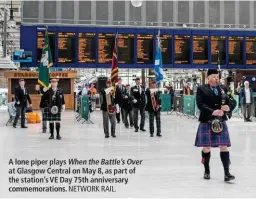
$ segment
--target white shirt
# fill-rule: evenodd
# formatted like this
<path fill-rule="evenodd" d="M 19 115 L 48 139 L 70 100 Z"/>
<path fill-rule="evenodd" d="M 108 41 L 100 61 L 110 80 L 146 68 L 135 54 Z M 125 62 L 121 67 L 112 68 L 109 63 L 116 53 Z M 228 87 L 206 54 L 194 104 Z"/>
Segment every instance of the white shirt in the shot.
<path fill-rule="evenodd" d="M 82 95 L 87 95 L 88 93 L 88 89 L 87 88 L 83 88 L 82 93 Z"/>
<path fill-rule="evenodd" d="M 250 89 L 249 88 L 245 88 L 245 94 L 246 104 L 250 104 L 251 102 L 251 98 Z"/>

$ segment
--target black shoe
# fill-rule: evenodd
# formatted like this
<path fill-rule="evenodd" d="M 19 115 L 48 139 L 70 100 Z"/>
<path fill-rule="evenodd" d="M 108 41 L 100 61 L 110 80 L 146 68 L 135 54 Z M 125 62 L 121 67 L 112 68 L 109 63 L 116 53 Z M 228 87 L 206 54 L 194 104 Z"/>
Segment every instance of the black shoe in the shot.
<path fill-rule="evenodd" d="M 54 136 L 52 135 L 48 138 L 50 139 L 54 139 Z"/>
<path fill-rule="evenodd" d="M 162 136 L 160 133 L 157 133 L 158 138 L 159 137 L 163 137 Z"/>
<path fill-rule="evenodd" d="M 112 138 L 116 138 L 116 135 L 114 134 L 110 136 L 114 137 Z"/>
<path fill-rule="evenodd" d="M 57 135 L 56 139 L 59 140 L 61 140 L 61 136 L 59 135 Z"/>
<path fill-rule="evenodd" d="M 129 125 L 125 125 L 126 128 L 129 128 Z"/>
<path fill-rule="evenodd" d="M 209 180 L 210 178 L 210 173 L 206 173 L 205 171 L 204 175 L 204 179 Z"/>
<path fill-rule="evenodd" d="M 105 138 L 109 138 L 109 135 L 105 135 Z"/>
<path fill-rule="evenodd" d="M 13 128 L 16 128 L 16 125 L 13 125 Z"/>
<path fill-rule="evenodd" d="M 135 129 L 135 132 L 138 132 L 138 129 Z"/>
<path fill-rule="evenodd" d="M 246 121 L 251 122 L 253 121 L 249 119 Z"/>
<path fill-rule="evenodd" d="M 225 174 L 224 181 L 227 182 L 228 182 L 235 179 L 235 176 L 234 176 L 230 174 L 226 175 Z"/>
<path fill-rule="evenodd" d="M 120 122 L 121 121 L 117 121 L 118 125 Z"/>
<path fill-rule="evenodd" d="M 141 128 L 140 130 L 144 132 L 147 131 L 145 129 Z"/>
<path fill-rule="evenodd" d="M 133 126 L 135 125 L 130 125 L 131 128 L 135 127 Z"/>
<path fill-rule="evenodd" d="M 150 134 L 150 137 L 154 137 L 154 135 L 152 134 Z"/>
<path fill-rule="evenodd" d="M 46 133 L 46 129 L 43 129 L 42 133 Z"/>
<path fill-rule="evenodd" d="M 29 128 L 26 126 L 21 126 L 21 128 Z"/>

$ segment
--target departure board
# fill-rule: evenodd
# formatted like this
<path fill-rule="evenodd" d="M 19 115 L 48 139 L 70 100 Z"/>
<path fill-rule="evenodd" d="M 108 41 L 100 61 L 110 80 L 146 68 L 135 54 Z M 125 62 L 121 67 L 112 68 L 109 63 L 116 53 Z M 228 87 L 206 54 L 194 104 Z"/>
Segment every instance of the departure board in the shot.
<path fill-rule="evenodd" d="M 99 33 L 98 38 L 98 63 L 101 64 L 108 64 L 112 63 L 112 59 L 113 51 L 115 43 L 115 34 L 113 33 Z"/>
<path fill-rule="evenodd" d="M 78 59 L 79 63 L 95 63 L 96 59 L 96 34 L 94 33 L 79 33 L 78 36 Z"/>
<path fill-rule="evenodd" d="M 193 36 L 193 63 L 196 64 L 208 64 L 208 36 Z"/>
<path fill-rule="evenodd" d="M 137 63 L 140 64 L 153 64 L 153 34 L 138 34 L 137 37 Z"/>
<path fill-rule="evenodd" d="M 75 37 L 76 37 L 75 33 L 66 33 L 62 32 L 64 33 L 58 33 L 58 62 L 61 63 L 74 63 L 75 61 Z"/>
<path fill-rule="evenodd" d="M 213 64 L 217 64 L 217 51 L 219 51 L 219 56 L 221 66 L 222 65 L 226 64 L 226 37 L 224 36 L 211 36 L 211 63 Z"/>
<path fill-rule="evenodd" d="M 243 37 L 233 36 L 231 37 L 229 37 L 229 64 L 243 64 Z"/>
<path fill-rule="evenodd" d="M 256 37 L 246 37 L 246 64 L 252 65 L 256 65 Z"/>
<path fill-rule="evenodd" d="M 42 51 L 44 44 L 45 36 L 45 32 L 37 32 L 37 59 L 39 63 L 41 60 L 42 55 Z M 49 44 L 51 52 L 53 62 L 55 62 L 55 33 L 51 32 L 48 32 Z"/>
<path fill-rule="evenodd" d="M 175 64 L 190 64 L 190 36 L 183 36 L 175 35 L 175 52 L 174 54 Z"/>
<path fill-rule="evenodd" d="M 118 34 L 118 63 L 123 64 L 133 64 L 134 62 L 134 34 Z"/>
<path fill-rule="evenodd" d="M 162 60 L 163 64 L 171 64 L 172 62 L 172 35 L 165 34 L 161 34 L 163 35 L 160 35 L 161 47 L 162 56 Z"/>

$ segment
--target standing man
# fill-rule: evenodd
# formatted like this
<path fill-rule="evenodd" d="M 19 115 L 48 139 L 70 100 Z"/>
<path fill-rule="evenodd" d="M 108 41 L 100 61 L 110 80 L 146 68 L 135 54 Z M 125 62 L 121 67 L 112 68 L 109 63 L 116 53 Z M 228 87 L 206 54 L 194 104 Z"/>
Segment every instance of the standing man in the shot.
<path fill-rule="evenodd" d="M 56 139 L 61 140 L 60 131 L 61 124 L 60 126 L 61 118 L 61 112 L 65 110 L 65 104 L 64 95 L 62 89 L 59 89 L 58 86 L 58 79 L 51 79 L 51 88 L 49 89 L 45 88 L 43 89 L 45 93 L 44 93 L 46 101 L 46 107 L 44 111 L 44 115 L 43 119 L 46 121 L 50 121 L 49 122 L 51 137 L 50 135 L 49 139 L 54 139 L 54 123 L 55 121 L 55 126 L 57 134 L 57 135 Z"/>
<path fill-rule="evenodd" d="M 101 92 L 102 96 L 102 100 L 101 107 L 103 119 L 103 126 L 104 130 L 105 138 L 109 138 L 109 122 L 110 120 L 111 128 L 111 135 L 114 139 L 116 137 L 115 133 L 116 127 L 116 102 L 114 94 L 114 89 L 115 88 L 111 87 L 111 81 L 109 80 L 107 80 L 106 84 L 107 88 Z"/>
<path fill-rule="evenodd" d="M 138 124 L 138 114 L 140 110 L 141 119 L 140 128 L 141 131 L 147 131 L 144 129 L 145 121 L 145 104 L 146 100 L 145 95 L 145 87 L 141 85 L 140 84 L 140 79 L 138 76 L 135 80 L 136 85 L 131 88 L 131 97 L 133 101 L 133 110 L 134 122 L 135 132 L 138 132 L 139 127 Z"/>
<path fill-rule="evenodd" d="M 130 90 L 130 85 L 128 84 L 127 83 L 126 87 L 125 91 L 124 91 L 122 99 L 123 103 L 122 104 L 122 108 L 124 116 L 124 123 L 126 128 L 129 128 L 129 124 L 130 121 L 130 127 L 132 127 L 133 129 L 134 123 L 133 117 L 132 104 L 132 100 Z M 128 118 L 127 118 L 128 116 L 129 114 L 129 121 L 128 123 Z"/>
<path fill-rule="evenodd" d="M 118 78 L 118 83 L 116 87 L 116 97 L 119 108 L 119 110 L 116 114 L 117 123 L 120 123 L 121 117 L 120 119 L 120 114 L 121 112 L 122 121 L 125 122 L 124 119 L 124 115 L 122 105 L 123 107 L 123 97 L 122 99 L 123 94 L 125 91 L 125 87 L 122 83 L 122 79 L 120 78 Z"/>
<path fill-rule="evenodd" d="M 21 128 L 27 128 L 27 126 L 25 126 L 25 117 L 27 105 L 27 102 L 29 102 L 29 106 L 32 107 L 32 102 L 27 89 L 25 87 L 25 83 L 24 79 L 20 79 L 19 82 L 19 86 L 16 88 L 15 89 L 16 111 L 16 115 L 14 120 L 13 127 L 16 128 L 16 125 L 19 118 L 21 115 Z"/>
<path fill-rule="evenodd" d="M 241 88 L 239 95 L 240 95 L 240 101 L 242 108 L 244 117 L 244 121 L 247 122 L 253 122 L 250 119 L 251 115 L 253 100 L 253 93 L 251 88 L 249 88 L 249 83 L 250 82 L 246 81 L 244 83 L 244 88 Z"/>
<path fill-rule="evenodd" d="M 217 70 L 213 69 L 209 69 L 207 73 L 208 84 L 204 85 L 198 87 L 196 95 L 196 99 L 197 105 L 200 111 L 199 121 L 200 121 L 195 142 L 195 146 L 199 147 L 203 147 L 202 154 L 202 161 L 201 161 L 204 165 L 205 170 L 204 175 L 204 179 L 210 179 L 210 168 L 209 164 L 211 155 L 211 147 L 220 147 L 220 156 L 224 169 L 224 181 L 234 180 L 235 176 L 231 175 L 229 172 L 230 158 L 230 154 L 227 148 L 231 146 L 229 132 L 226 122 L 227 118 L 226 114 L 234 109 L 236 104 L 232 103 L 229 98 L 225 98 L 225 101 L 222 101 L 222 96 L 221 89 L 218 84 L 219 82 L 219 75 Z"/>
<path fill-rule="evenodd" d="M 146 91 L 147 101 L 146 110 L 148 111 L 149 115 L 149 121 L 150 137 L 153 137 L 154 135 L 154 118 L 156 118 L 157 136 L 161 137 L 161 117 L 160 119 L 161 113 L 161 95 L 160 97 L 161 92 L 157 91 L 156 86 L 156 81 L 152 81 L 150 84 L 150 90 L 149 87 Z"/>

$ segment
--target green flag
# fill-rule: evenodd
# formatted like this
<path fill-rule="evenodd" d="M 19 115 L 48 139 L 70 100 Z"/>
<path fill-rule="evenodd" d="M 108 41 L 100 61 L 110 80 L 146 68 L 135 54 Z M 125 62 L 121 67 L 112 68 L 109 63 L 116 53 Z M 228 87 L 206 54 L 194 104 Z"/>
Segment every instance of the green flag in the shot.
<path fill-rule="evenodd" d="M 38 82 L 41 86 L 46 87 L 50 87 L 50 78 L 49 69 L 53 64 L 50 48 L 49 43 L 48 31 L 46 29 L 45 35 L 44 46 L 42 51 L 42 55 L 39 70 L 39 75 Z"/>

